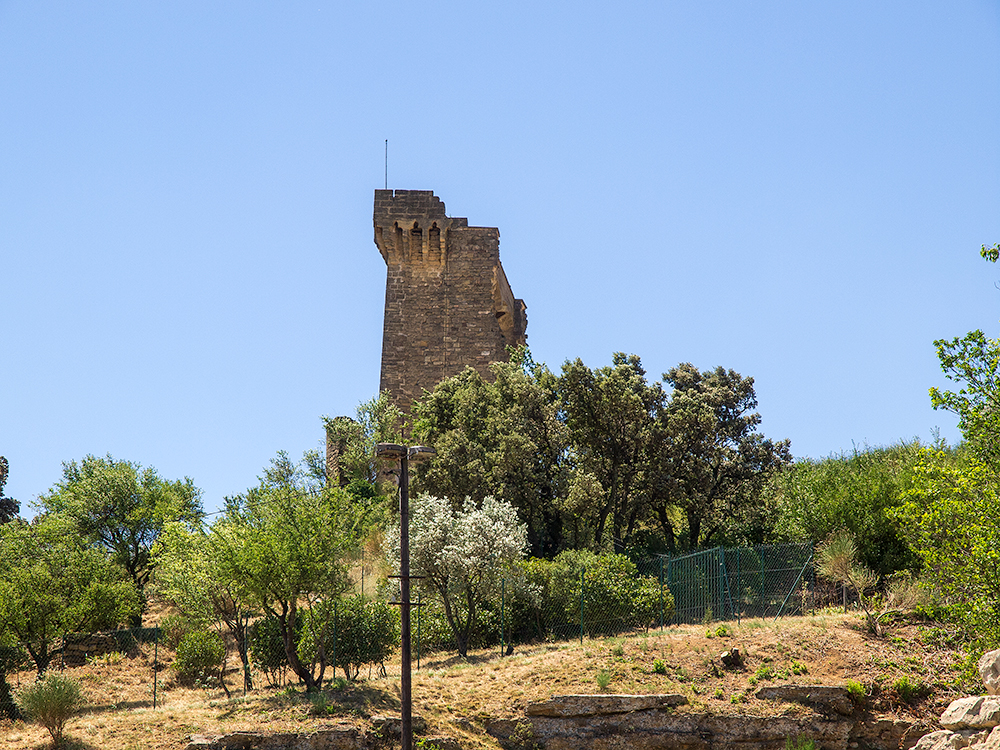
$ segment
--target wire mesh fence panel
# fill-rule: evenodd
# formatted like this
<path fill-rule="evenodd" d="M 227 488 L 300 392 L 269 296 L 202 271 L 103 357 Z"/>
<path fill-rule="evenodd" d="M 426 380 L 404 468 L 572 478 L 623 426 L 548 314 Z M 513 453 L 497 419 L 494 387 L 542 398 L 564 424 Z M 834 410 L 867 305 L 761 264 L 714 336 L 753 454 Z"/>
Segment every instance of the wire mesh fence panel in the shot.
<path fill-rule="evenodd" d="M 812 545 L 806 543 L 734 548 L 717 548 L 668 559 L 667 581 L 676 603 L 675 623 L 707 622 L 712 620 L 769 617 L 803 613 L 814 606 L 815 575 L 812 560 Z"/>

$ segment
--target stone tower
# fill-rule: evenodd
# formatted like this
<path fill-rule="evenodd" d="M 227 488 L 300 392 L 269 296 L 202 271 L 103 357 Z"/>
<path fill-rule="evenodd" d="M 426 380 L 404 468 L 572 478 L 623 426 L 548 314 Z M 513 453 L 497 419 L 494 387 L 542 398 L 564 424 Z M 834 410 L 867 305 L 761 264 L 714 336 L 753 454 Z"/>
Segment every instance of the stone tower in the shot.
<path fill-rule="evenodd" d="M 440 381 L 471 366 L 487 377 L 489 362 L 507 359 L 506 347 L 525 344 L 527 324 L 524 301 L 515 298 L 500 263 L 498 228 L 469 227 L 467 219 L 446 217 L 444 203 L 429 190 L 376 190 L 374 206 L 374 240 L 387 266 L 387 273 L 380 389 L 389 391 L 398 407 L 408 414 L 413 401 Z"/>

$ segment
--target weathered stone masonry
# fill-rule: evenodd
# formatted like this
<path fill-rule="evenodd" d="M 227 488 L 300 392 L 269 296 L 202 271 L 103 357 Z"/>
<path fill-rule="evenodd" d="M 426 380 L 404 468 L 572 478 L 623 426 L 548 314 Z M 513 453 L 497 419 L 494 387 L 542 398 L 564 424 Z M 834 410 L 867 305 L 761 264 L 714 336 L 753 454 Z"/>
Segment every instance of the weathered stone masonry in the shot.
<path fill-rule="evenodd" d="M 487 376 L 489 362 L 507 359 L 506 347 L 525 344 L 527 323 L 524 300 L 514 298 L 499 258 L 499 229 L 469 226 L 466 218 L 448 218 L 444 203 L 429 190 L 375 190 L 374 217 L 375 242 L 387 266 L 387 275 L 380 390 L 389 390 L 399 408 L 408 413 L 412 402 L 443 379 L 458 373 L 468 365 Z"/>

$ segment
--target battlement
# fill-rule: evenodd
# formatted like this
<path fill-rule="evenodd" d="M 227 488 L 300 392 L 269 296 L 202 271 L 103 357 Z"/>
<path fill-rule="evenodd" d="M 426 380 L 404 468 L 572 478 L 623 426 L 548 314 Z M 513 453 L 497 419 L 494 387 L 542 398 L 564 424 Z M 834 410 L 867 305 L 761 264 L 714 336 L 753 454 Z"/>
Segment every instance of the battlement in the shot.
<path fill-rule="evenodd" d="M 468 227 L 468 219 L 447 217 L 444 203 L 429 190 L 376 190 L 373 217 L 375 243 L 387 265 L 387 278 L 380 390 L 389 390 L 398 406 L 407 413 L 413 401 L 442 380 L 470 366 L 489 378 L 489 362 L 506 359 L 506 347 L 525 344 L 527 320 L 524 301 L 514 297 L 499 259 L 499 230 L 494 227 Z"/>

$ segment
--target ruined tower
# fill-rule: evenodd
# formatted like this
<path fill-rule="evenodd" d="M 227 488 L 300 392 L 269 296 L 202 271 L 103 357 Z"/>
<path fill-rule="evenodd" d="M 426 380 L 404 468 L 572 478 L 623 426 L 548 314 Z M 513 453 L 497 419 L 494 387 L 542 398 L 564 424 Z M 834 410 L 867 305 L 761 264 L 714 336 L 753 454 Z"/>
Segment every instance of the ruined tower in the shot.
<path fill-rule="evenodd" d="M 389 390 L 400 409 L 409 414 L 411 403 L 444 379 L 470 366 L 486 376 L 488 363 L 507 358 L 506 347 L 525 344 L 526 307 L 523 301 L 515 298 L 500 263 L 498 228 L 470 227 L 466 218 L 447 218 L 444 203 L 429 190 L 375 190 L 374 209 L 375 242 L 387 266 L 387 275 L 380 390 Z"/>

